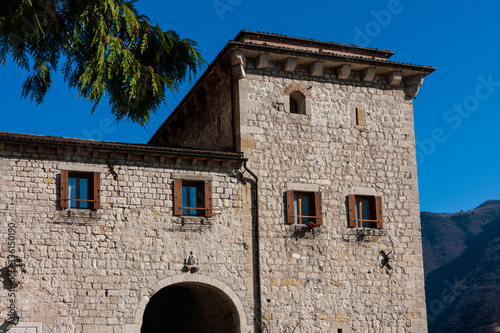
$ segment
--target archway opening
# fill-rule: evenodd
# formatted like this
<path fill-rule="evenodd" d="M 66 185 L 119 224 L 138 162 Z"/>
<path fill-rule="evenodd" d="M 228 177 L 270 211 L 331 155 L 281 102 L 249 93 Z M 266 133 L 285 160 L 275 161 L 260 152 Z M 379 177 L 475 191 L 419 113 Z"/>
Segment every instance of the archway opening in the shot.
<path fill-rule="evenodd" d="M 165 287 L 157 292 L 150 300 L 147 305 L 144 312 L 141 333 L 176 332 L 182 333 L 187 332 L 197 333 L 208 332 L 235 333 L 239 332 L 239 319 L 236 308 L 230 298 L 220 290 L 209 285 L 198 283 L 188 283 L 186 282 L 172 285 Z"/>

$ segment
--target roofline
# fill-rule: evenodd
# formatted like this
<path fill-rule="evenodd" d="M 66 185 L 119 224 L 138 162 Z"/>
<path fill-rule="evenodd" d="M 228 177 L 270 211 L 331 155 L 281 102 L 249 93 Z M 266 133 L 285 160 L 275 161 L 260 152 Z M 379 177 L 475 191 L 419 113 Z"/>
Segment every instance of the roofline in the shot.
<path fill-rule="evenodd" d="M 113 152 L 133 153 L 144 155 L 160 155 L 178 157 L 199 158 L 242 162 L 246 160 L 243 152 L 231 152 L 208 150 L 193 148 L 181 148 L 169 147 L 146 144 L 135 144 L 104 141 L 99 141 L 82 139 L 78 139 L 49 136 L 23 134 L 6 132 L 0 132 L 0 143 L 5 143 L 22 144 L 34 146 L 63 147 L 80 148 L 87 150 L 99 150 Z"/>
<path fill-rule="evenodd" d="M 227 45 L 232 45 L 238 48 L 257 49 L 268 51 L 273 51 L 276 53 L 288 54 L 297 56 L 301 54 L 310 56 L 311 58 L 328 60 L 329 59 L 341 59 L 342 61 L 366 63 L 371 64 L 375 63 L 380 65 L 382 67 L 400 67 L 406 69 L 423 70 L 429 74 L 436 70 L 434 67 L 398 62 L 387 60 L 370 59 L 361 57 L 341 55 L 330 54 L 301 50 L 297 50 L 273 46 L 252 44 L 241 42 L 229 41 Z"/>
<path fill-rule="evenodd" d="M 429 74 L 436 70 L 434 67 L 402 63 L 388 60 L 378 60 L 359 57 L 346 56 L 330 54 L 320 54 L 315 52 L 276 47 L 238 42 L 230 40 L 218 54 L 197 81 L 171 113 L 160 127 L 156 131 L 147 143 L 155 141 L 191 96 L 202 83 L 209 74 L 227 52 L 230 48 L 245 48 L 258 49 L 270 51 L 278 51 L 282 53 L 291 54 L 296 56 L 300 54 L 306 54 L 316 59 L 338 59 L 343 61 L 358 62 L 369 64 L 375 63 L 382 67 L 396 67 L 408 69 L 419 70 Z M 235 40 L 242 34 L 246 33 L 259 34 L 259 33 L 243 30 L 236 35 Z M 287 38 L 308 41 L 307 39 L 301 38 L 284 36 Z M 363 48 L 355 46 L 356 48 L 369 50 L 372 51 L 376 49 Z M 264 33 L 265 34 L 273 36 L 272 34 Z M 321 42 L 325 43 L 329 42 Z"/>
<path fill-rule="evenodd" d="M 349 48 L 363 51 L 371 53 L 378 53 L 385 56 L 388 58 L 395 54 L 395 53 L 389 50 L 375 48 L 363 47 L 355 45 L 331 42 L 292 36 L 276 34 L 264 32 L 257 32 L 246 30 L 241 30 L 233 40 L 237 40 L 245 34 L 269 36 L 269 37 L 285 39 L 305 43 L 317 45 L 320 44 L 322 45 L 337 46 L 345 48 Z"/>

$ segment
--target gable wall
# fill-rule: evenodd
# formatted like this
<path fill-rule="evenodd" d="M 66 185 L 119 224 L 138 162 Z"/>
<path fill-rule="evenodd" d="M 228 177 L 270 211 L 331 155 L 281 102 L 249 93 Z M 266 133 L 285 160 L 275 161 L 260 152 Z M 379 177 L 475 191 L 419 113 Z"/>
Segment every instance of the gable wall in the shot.
<path fill-rule="evenodd" d="M 230 79 L 227 75 L 218 80 L 210 83 L 210 93 L 200 92 L 197 94 L 203 94 L 206 100 L 206 104 L 196 100 L 196 94 L 191 96 L 192 100 L 199 108 L 194 115 L 187 117 L 182 127 L 178 127 L 178 132 L 174 135 L 169 135 L 165 130 L 161 135 L 164 139 L 163 145 L 183 147 L 194 147 L 204 149 L 209 149 L 233 151 L 233 131 L 231 105 L 231 100 Z M 192 109 L 192 106 L 187 107 Z"/>

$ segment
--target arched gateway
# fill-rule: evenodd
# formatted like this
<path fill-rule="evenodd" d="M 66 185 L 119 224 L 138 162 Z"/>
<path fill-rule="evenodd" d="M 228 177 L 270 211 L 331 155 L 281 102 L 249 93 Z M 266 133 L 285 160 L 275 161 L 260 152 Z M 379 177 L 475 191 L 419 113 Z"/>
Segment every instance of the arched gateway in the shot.
<path fill-rule="evenodd" d="M 179 276 L 161 281 L 155 285 L 152 291 L 153 296 L 148 299 L 143 299 L 143 311 L 137 314 L 136 321 L 142 313 L 141 324 L 141 333 L 176 332 L 188 332 L 192 333 L 203 332 L 218 332 L 237 333 L 242 332 L 242 328 L 246 326 L 246 320 L 241 303 L 234 292 L 226 285 L 212 278 L 198 276 L 196 280 L 191 276 Z"/>

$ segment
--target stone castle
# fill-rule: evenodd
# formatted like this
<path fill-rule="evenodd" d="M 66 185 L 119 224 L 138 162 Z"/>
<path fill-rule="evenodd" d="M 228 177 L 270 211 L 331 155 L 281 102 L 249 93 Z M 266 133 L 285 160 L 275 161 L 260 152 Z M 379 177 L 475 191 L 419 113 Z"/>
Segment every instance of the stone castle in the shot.
<path fill-rule="evenodd" d="M 131 144 L 0 132 L 0 184 L 1 252 L 0 331 L 39 333 L 281 332 L 427 332 L 413 113 L 413 101 L 425 76 L 434 71 L 432 67 L 390 61 L 391 51 L 264 33 L 241 31 L 221 52 L 147 144 Z"/>

